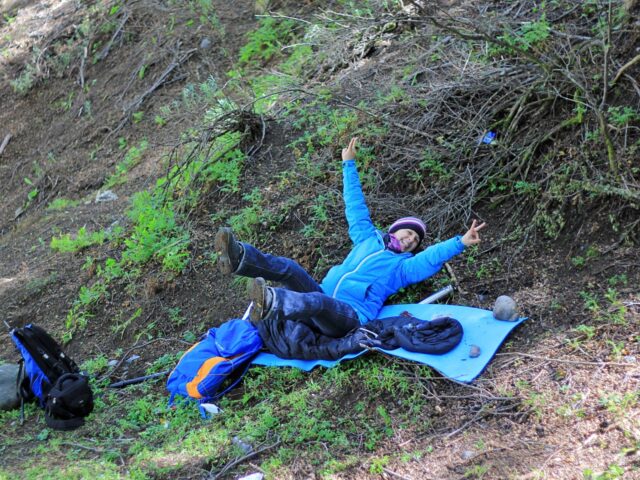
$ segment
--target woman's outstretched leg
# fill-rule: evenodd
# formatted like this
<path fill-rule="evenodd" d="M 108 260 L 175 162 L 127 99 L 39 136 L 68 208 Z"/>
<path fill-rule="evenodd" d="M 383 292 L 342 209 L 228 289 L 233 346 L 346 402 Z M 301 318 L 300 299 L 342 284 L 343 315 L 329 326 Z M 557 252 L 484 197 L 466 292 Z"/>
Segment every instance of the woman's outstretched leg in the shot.
<path fill-rule="evenodd" d="M 280 257 L 264 253 L 249 244 L 238 242 L 235 238 L 231 229 L 227 227 L 221 227 L 218 231 L 215 238 L 215 246 L 218 257 L 218 264 L 222 274 L 234 274 L 253 278 L 261 277 L 267 280 L 281 282 L 287 289 L 299 292 L 314 292 L 321 291 L 317 282 L 295 261 L 286 257 Z"/>

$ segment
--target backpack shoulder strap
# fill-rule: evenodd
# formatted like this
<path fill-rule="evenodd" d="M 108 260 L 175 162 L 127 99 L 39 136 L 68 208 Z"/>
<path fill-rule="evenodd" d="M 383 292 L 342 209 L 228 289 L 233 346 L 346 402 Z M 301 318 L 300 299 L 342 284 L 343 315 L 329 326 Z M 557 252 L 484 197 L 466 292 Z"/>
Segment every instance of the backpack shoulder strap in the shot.
<path fill-rule="evenodd" d="M 61 374 L 55 364 L 55 360 L 50 352 L 42 343 L 38 334 L 36 334 L 30 329 L 31 325 L 28 325 L 22 328 L 14 329 L 11 333 L 13 339 L 24 358 L 30 357 L 31 361 L 35 363 L 47 379 L 55 379 Z"/>
<path fill-rule="evenodd" d="M 31 388 L 30 382 L 26 372 L 25 363 L 22 357 L 19 362 L 19 369 L 18 374 L 16 379 L 16 383 L 17 391 L 22 400 L 28 402 L 34 398 L 34 394 Z"/>
<path fill-rule="evenodd" d="M 34 324 L 30 324 L 25 326 L 22 330 L 24 338 L 32 345 L 47 356 L 46 360 L 48 364 L 47 368 L 54 372 L 55 377 L 59 376 L 65 373 L 78 373 L 79 369 L 75 363 L 71 358 L 66 356 L 59 344 L 42 328 Z M 48 376 L 51 373 L 43 368 L 43 370 Z"/>
<path fill-rule="evenodd" d="M 21 358 L 19 362 L 19 370 L 16 381 L 16 386 L 20 399 L 20 425 L 23 425 L 25 417 L 24 412 L 24 405 L 25 401 L 29 401 L 35 397 L 30 387 L 29 379 L 27 377 L 23 358 Z"/>
<path fill-rule="evenodd" d="M 243 378 L 247 372 L 251 365 L 251 360 L 256 356 L 258 352 L 252 352 L 247 354 L 242 355 L 238 360 L 238 368 L 236 368 L 234 372 L 232 372 L 229 378 L 232 378 L 230 384 L 225 387 L 222 391 L 217 393 L 212 397 L 208 400 L 217 400 L 223 396 L 231 390 L 236 387 Z"/>

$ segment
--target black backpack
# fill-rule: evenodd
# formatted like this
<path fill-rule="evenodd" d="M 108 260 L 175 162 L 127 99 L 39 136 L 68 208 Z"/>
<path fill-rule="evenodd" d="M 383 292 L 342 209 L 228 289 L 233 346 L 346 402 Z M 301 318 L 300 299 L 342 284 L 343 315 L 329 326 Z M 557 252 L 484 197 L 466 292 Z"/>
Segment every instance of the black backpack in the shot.
<path fill-rule="evenodd" d="M 18 389 L 22 402 L 36 400 L 45 411 L 45 421 L 49 427 L 59 430 L 73 430 L 84 424 L 84 418 L 93 411 L 93 396 L 88 377 L 82 374 L 73 360 L 64 354 L 59 344 L 43 329 L 31 323 L 22 328 L 13 329 L 10 334 L 22 357 L 20 364 L 20 372 L 18 376 Z"/>

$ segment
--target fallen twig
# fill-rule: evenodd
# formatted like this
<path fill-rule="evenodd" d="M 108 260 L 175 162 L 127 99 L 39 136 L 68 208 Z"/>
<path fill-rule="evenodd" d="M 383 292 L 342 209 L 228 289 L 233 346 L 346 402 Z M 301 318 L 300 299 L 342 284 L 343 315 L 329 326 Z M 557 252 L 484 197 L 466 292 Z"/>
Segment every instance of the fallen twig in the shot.
<path fill-rule="evenodd" d="M 260 448 L 244 456 L 237 458 L 232 461 L 228 463 L 217 473 L 209 476 L 209 480 L 216 480 L 222 477 L 227 471 L 246 460 L 254 457 L 263 452 L 276 447 L 281 444 L 281 440 L 279 440 L 273 444 Z"/>
<path fill-rule="evenodd" d="M 603 89 L 602 98 L 599 106 L 599 110 L 604 109 L 607 99 L 609 85 L 607 80 L 609 72 L 609 60 L 611 45 L 611 27 L 612 5 L 612 1 L 609 0 L 608 5 L 607 21 L 606 36 L 603 40 L 603 46 L 602 44 L 604 58 L 603 65 Z"/>
<path fill-rule="evenodd" d="M 85 44 L 83 51 L 83 55 L 81 61 L 81 63 L 79 69 L 79 78 L 81 89 L 84 90 L 85 82 L 84 74 L 85 64 L 88 53 L 88 49 L 86 45 Z"/>
<path fill-rule="evenodd" d="M 1 145 L 0 146 L 0 155 L 1 155 L 12 137 L 12 135 L 11 134 L 7 134 L 4 139 Z"/>
<path fill-rule="evenodd" d="M 629 367 L 633 367 L 638 368 L 638 364 L 631 364 L 611 362 L 594 362 L 586 361 L 568 360 L 560 359 L 529 354 L 518 352 L 510 352 L 506 353 L 499 353 L 495 356 L 519 356 L 553 362 L 569 364 L 584 365 L 602 366 Z"/>
<path fill-rule="evenodd" d="M 456 288 L 462 295 L 466 294 L 466 291 L 461 287 L 456 275 L 455 274 L 452 268 L 448 262 L 445 262 L 445 267 L 452 281 L 456 287 Z"/>
<path fill-rule="evenodd" d="M 131 114 L 138 109 L 143 102 L 156 90 L 166 83 L 169 76 L 174 70 L 190 58 L 198 49 L 191 49 L 185 52 L 176 52 L 174 58 L 151 86 L 130 104 L 125 109 L 123 118 L 119 124 L 107 137 L 107 138 L 111 137 L 121 130 L 128 121 Z"/>
<path fill-rule="evenodd" d="M 296 21 L 308 24 L 308 25 L 312 25 L 312 23 L 306 20 L 299 18 L 284 15 L 275 13 L 269 12 L 269 14 L 259 14 L 254 16 L 257 18 L 270 18 L 287 19 Z"/>
<path fill-rule="evenodd" d="M 624 73 L 625 78 L 627 78 L 632 85 L 638 96 L 640 97 L 640 86 L 639 86 L 637 81 L 630 75 L 626 73 Z"/>
<path fill-rule="evenodd" d="M 97 448 L 91 447 L 76 443 L 68 442 L 63 442 L 59 445 L 69 446 L 74 448 L 78 448 L 88 450 L 99 454 L 104 452 L 104 449 Z"/>
<path fill-rule="evenodd" d="M 640 54 L 638 54 L 631 60 L 621 67 L 618 71 L 611 83 L 611 86 L 615 85 L 619 79 L 626 71 L 627 70 L 637 63 L 640 62 Z"/>
<path fill-rule="evenodd" d="M 118 27 L 107 44 L 99 54 L 97 59 L 100 61 L 104 59 L 108 55 L 113 44 L 118 37 L 121 33 L 129 17 L 129 12 L 126 10 Z"/>
<path fill-rule="evenodd" d="M 82 444 L 70 442 L 63 442 L 59 445 L 82 449 L 90 451 L 100 455 L 108 451 L 115 452 L 118 456 L 122 465 L 126 464 L 125 463 L 124 458 L 118 450 L 110 450 L 99 448 L 90 447 Z"/>
<path fill-rule="evenodd" d="M 444 436 L 443 438 L 446 440 L 465 430 L 481 418 L 483 413 L 484 413 L 482 409 L 480 409 L 474 416 L 473 418 L 460 427 Z"/>
<path fill-rule="evenodd" d="M 377 119 L 382 119 L 387 123 L 393 126 L 409 132 L 419 136 L 431 139 L 432 135 L 428 133 L 421 131 L 415 129 L 403 124 L 392 120 L 389 115 L 379 112 L 371 111 L 351 104 L 340 99 L 336 98 L 335 101 L 340 104 L 363 113 Z M 310 92 L 306 92 L 315 95 L 317 94 Z"/>
<path fill-rule="evenodd" d="M 165 69 L 153 84 L 128 107 L 129 111 L 132 111 L 140 106 L 146 98 L 166 82 L 167 77 L 173 72 L 173 70 L 189 59 L 197 50 L 194 48 L 182 53 L 176 52 L 174 59 Z"/>
<path fill-rule="evenodd" d="M 385 467 L 383 467 L 383 471 L 388 474 L 396 478 L 398 478 L 404 480 L 412 480 L 411 477 L 407 477 L 399 474 Z"/>

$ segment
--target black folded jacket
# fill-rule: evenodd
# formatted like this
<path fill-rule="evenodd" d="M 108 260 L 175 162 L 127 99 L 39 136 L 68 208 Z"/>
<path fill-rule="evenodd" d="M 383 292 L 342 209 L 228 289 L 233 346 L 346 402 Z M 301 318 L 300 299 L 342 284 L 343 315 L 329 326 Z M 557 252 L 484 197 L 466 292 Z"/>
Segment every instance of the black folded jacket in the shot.
<path fill-rule="evenodd" d="M 313 360 L 314 359 L 336 360 L 350 353 L 357 353 L 368 347 L 377 347 L 389 350 L 401 348 L 414 352 L 434 354 L 443 354 L 453 349 L 460 343 L 463 333 L 462 325 L 455 319 L 448 317 L 440 317 L 427 322 L 413 317 L 400 316 L 370 321 L 340 338 L 327 337 L 300 322 L 289 320 L 263 320 L 256 326 L 268 351 L 282 358 Z"/>

